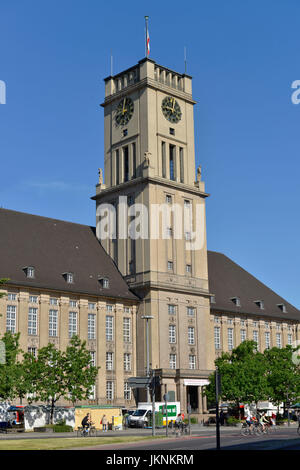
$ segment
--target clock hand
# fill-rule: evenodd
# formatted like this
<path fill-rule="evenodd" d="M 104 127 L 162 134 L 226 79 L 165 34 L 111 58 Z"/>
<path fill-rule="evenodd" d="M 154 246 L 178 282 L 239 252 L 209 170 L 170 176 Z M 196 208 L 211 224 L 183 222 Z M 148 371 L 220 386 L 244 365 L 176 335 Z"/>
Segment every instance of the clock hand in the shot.
<path fill-rule="evenodd" d="M 175 102 L 175 98 L 173 98 L 173 105 L 172 112 L 174 112 Z"/>
<path fill-rule="evenodd" d="M 125 108 L 125 104 L 126 98 L 124 98 L 123 103 L 123 107 L 122 114 L 124 114 L 125 110 L 124 112 Z"/>

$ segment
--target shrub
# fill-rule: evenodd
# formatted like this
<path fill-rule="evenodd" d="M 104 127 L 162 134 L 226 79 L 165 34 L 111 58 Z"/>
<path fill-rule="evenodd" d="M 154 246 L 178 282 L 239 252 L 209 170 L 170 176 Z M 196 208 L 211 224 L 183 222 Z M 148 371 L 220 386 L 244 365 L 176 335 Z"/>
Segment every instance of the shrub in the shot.
<path fill-rule="evenodd" d="M 72 432 L 73 430 L 72 426 L 60 424 L 56 424 L 55 426 L 54 424 L 53 431 L 58 433 L 61 432 Z"/>
<path fill-rule="evenodd" d="M 228 418 L 227 421 L 227 425 L 230 426 L 235 426 L 240 423 L 239 419 L 236 418 L 232 416 Z"/>

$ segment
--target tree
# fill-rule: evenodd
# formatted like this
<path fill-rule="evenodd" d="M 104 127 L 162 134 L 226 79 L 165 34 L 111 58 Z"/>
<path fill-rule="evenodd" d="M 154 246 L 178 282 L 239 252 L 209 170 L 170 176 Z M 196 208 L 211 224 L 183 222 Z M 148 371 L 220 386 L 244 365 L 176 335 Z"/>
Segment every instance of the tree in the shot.
<path fill-rule="evenodd" d="M 4 364 L 0 363 L 0 398 L 3 400 L 13 400 L 16 396 L 16 388 L 15 386 L 17 378 L 17 357 L 21 350 L 19 347 L 19 341 L 20 333 L 14 334 L 10 332 L 6 332 L 3 336 L 1 341 L 4 343 L 5 349 L 5 359 Z"/>
<path fill-rule="evenodd" d="M 268 397 L 268 383 L 266 374 L 267 370 L 266 360 L 263 354 L 258 352 L 256 343 L 253 341 L 245 341 L 233 350 L 231 354 L 227 353 L 223 353 L 220 358 L 216 359 L 215 363 L 218 367 L 221 378 L 221 392 L 220 396 L 223 401 L 235 402 L 238 407 L 240 403 L 255 403 Z M 206 395 L 210 401 L 215 397 L 215 374 L 210 375 L 210 385 L 206 387 Z"/>
<path fill-rule="evenodd" d="M 53 420 L 55 405 L 60 398 L 70 399 L 73 403 L 77 400 L 88 398 L 92 384 L 94 385 L 98 370 L 98 368 L 91 365 L 91 358 L 90 353 L 85 346 L 85 342 L 74 336 L 71 340 L 69 345 L 65 351 L 60 351 L 51 343 L 44 347 L 38 350 L 37 360 L 33 361 L 29 354 L 24 355 L 28 365 L 28 370 L 31 370 L 32 393 L 33 393 L 32 401 L 45 401 L 50 403 L 51 409 L 50 414 L 51 424 Z"/>
<path fill-rule="evenodd" d="M 300 394 L 300 372 L 299 361 L 293 361 L 293 353 L 299 348 L 294 348 L 289 345 L 284 348 L 272 347 L 274 348 L 265 351 L 265 355 L 267 363 L 267 377 L 269 388 L 269 400 L 278 405 L 283 402 L 286 406 L 287 402 L 299 400 Z"/>

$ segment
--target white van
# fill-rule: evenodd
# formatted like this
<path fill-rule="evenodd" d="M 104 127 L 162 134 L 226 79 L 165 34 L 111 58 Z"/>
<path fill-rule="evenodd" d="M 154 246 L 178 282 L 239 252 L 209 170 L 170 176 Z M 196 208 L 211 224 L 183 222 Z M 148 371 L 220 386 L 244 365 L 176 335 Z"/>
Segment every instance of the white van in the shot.
<path fill-rule="evenodd" d="M 138 403 L 138 407 L 136 411 L 129 417 L 128 422 L 128 427 L 147 427 L 152 413 L 152 403 L 142 402 Z M 168 419 L 168 423 L 175 421 L 176 417 L 180 411 L 180 402 L 167 402 Z M 159 412 L 163 413 L 163 424 L 166 425 L 166 419 L 165 402 L 155 402 L 155 412 Z"/>

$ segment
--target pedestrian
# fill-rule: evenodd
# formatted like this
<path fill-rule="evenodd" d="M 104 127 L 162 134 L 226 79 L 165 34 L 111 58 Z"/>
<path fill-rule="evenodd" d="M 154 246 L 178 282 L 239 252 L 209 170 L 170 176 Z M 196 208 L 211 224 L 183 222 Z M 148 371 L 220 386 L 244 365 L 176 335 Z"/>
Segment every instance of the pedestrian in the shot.
<path fill-rule="evenodd" d="M 103 432 L 107 432 L 108 424 L 108 420 L 105 414 L 104 414 L 101 421 L 102 425 Z"/>

